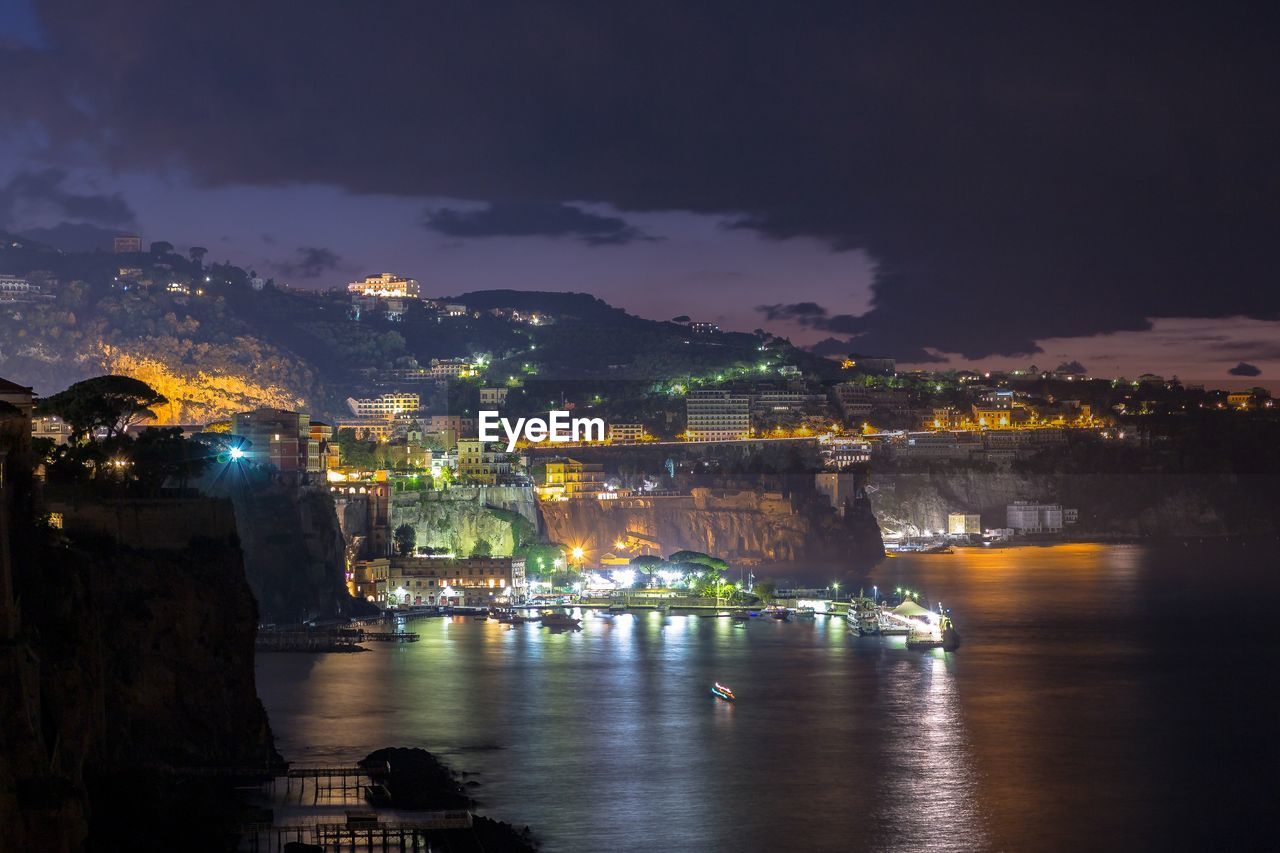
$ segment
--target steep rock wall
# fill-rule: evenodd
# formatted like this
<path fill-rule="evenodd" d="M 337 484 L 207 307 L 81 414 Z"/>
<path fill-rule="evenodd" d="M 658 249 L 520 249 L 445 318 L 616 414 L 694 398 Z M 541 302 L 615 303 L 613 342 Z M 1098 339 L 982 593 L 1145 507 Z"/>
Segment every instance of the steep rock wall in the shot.
<path fill-rule="evenodd" d="M 392 530 L 405 523 L 415 528 L 417 547 L 441 549 L 464 555 L 472 553 L 480 540 L 487 542 L 493 554 L 510 555 L 520 539 L 520 527 L 530 534 L 538 529 L 538 508 L 532 489 L 513 487 L 454 487 L 446 490 L 401 493 L 392 496 L 390 523 Z"/>
<path fill-rule="evenodd" d="M 231 492 L 239 534 L 245 556 L 246 575 L 266 622 L 292 623 L 349 614 L 353 605 L 345 584 L 346 547 L 331 495 L 321 488 L 308 488 L 273 482 L 255 482 L 236 487 Z"/>
<path fill-rule="evenodd" d="M 876 516 L 887 529 L 943 530 L 948 512 L 981 513 L 984 527 L 1004 527 L 1008 504 L 1018 499 L 1054 502 L 1079 509 L 1079 522 L 1071 532 L 1084 536 L 1187 536 L 1266 535 L 1280 533 L 1280 509 L 1274 499 L 1280 480 L 1274 476 L 1139 474 L 1024 474 L 1011 469 L 978 470 L 940 466 L 925 472 L 872 471 L 872 500 Z"/>
<path fill-rule="evenodd" d="M 204 540 L 180 551 L 134 551 L 104 537 L 85 538 L 70 547 L 27 523 L 15 538 L 15 587 L 22 625 L 17 637 L 0 645 L 0 661 L 5 687 L 0 693 L 0 849 L 55 851 L 81 850 L 92 831 L 94 849 L 144 849 L 147 827 L 164 821 L 164 803 L 140 795 L 133 783 L 153 765 L 261 765 L 276 758 L 264 710 L 256 694 L 252 656 L 258 610 L 245 579 L 241 552 L 232 542 Z"/>
<path fill-rule="evenodd" d="M 729 560 L 783 562 L 810 559 L 847 559 L 858 564 L 872 564 L 884 554 L 878 530 L 868 514 L 856 510 L 842 517 L 810 496 L 787 496 L 774 492 L 697 489 L 690 496 L 546 502 L 541 505 L 547 536 L 552 541 L 582 545 L 595 556 L 616 550 L 613 543 L 632 534 L 657 543 L 663 554 L 685 549 L 703 551 Z"/>

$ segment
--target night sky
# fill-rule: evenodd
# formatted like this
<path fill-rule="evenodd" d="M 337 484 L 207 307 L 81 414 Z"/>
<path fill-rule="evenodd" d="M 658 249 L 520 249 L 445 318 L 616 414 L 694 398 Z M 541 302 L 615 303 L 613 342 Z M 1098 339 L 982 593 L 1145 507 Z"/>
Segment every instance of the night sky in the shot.
<path fill-rule="evenodd" d="M 585 290 L 650 318 L 686 314 L 743 331 L 762 326 L 831 353 L 886 353 L 913 364 L 1050 367 L 1074 358 L 1098 374 L 1157 372 L 1219 384 L 1280 378 L 1280 298 L 1273 247 L 1280 227 L 1280 8 L 1274 4 L 808 3 L 327 2 L 190 3 L 171 0 L 0 0 L 0 227 L 68 247 L 91 245 L 122 230 L 193 246 L 298 287 L 331 287 L 385 269 L 416 277 L 429 295 L 488 288 Z"/>

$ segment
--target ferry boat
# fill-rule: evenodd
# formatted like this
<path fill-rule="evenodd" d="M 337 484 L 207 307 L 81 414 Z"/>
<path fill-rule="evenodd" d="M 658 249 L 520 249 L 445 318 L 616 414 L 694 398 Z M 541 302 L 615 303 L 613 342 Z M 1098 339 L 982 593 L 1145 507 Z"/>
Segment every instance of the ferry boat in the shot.
<path fill-rule="evenodd" d="M 866 599 L 856 599 L 846 613 L 846 620 L 851 630 L 858 636 L 874 636 L 884 633 L 881 615 L 879 611 L 871 601 Z"/>
<path fill-rule="evenodd" d="M 732 690 L 728 687 L 716 682 L 711 689 L 711 693 L 718 698 L 725 701 L 732 702 L 736 700 L 736 697 Z"/>
<path fill-rule="evenodd" d="M 816 610 L 812 607 L 799 607 L 792 613 L 796 619 L 816 619 Z"/>

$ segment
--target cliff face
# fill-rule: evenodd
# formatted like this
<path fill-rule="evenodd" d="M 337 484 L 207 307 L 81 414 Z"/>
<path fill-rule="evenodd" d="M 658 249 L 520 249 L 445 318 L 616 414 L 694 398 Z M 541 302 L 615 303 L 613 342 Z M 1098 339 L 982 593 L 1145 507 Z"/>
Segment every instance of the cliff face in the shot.
<path fill-rule="evenodd" d="M 873 503 L 876 515 L 887 529 L 944 530 L 948 512 L 981 513 L 983 527 L 1004 527 L 1007 505 L 1017 499 L 1054 502 L 1079 509 L 1079 522 L 1071 532 L 1084 536 L 1166 536 L 1266 535 L 1280 532 L 1280 513 L 1273 498 L 1280 481 L 1271 476 L 1134 474 L 1024 474 L 1008 469 L 986 471 L 940 466 L 928 472 L 872 471 Z"/>
<path fill-rule="evenodd" d="M 698 488 L 689 496 L 548 502 L 540 505 L 550 541 L 583 545 L 594 556 L 616 550 L 613 542 L 634 537 L 650 542 L 664 554 L 684 549 L 706 552 L 727 560 L 776 562 L 843 559 L 858 565 L 871 565 L 884 554 L 875 521 L 861 508 L 854 508 L 843 517 L 811 496 L 787 496 L 782 493 L 752 490 L 717 490 Z"/>
<path fill-rule="evenodd" d="M 470 555 L 480 539 L 488 542 L 494 554 L 510 554 L 518 543 L 520 526 L 530 533 L 538 529 L 538 506 L 532 489 L 515 487 L 454 487 L 447 490 L 402 493 L 392 496 L 390 523 L 392 529 L 407 523 L 416 530 L 416 546 L 444 549 L 456 554 Z"/>
<path fill-rule="evenodd" d="M 152 765 L 261 765 L 275 755 L 266 715 L 256 695 L 252 651 L 258 611 L 245 579 L 240 551 L 232 542 L 204 540 L 180 551 L 132 551 L 102 536 L 67 546 L 28 524 L 14 537 L 15 589 L 21 623 L 19 634 L 0 648 L 5 688 L 0 696 L 0 849 L 53 851 L 81 849 L 92 826 L 95 847 L 118 850 L 112 828 L 125 808 L 140 812 L 161 811 L 163 803 L 146 803 L 131 782 Z"/>
<path fill-rule="evenodd" d="M 345 583 L 346 547 L 331 496 L 323 490 L 256 481 L 236 486 L 231 492 L 240 539 L 244 551 L 246 574 L 265 621 L 292 623 L 347 614 L 352 606 Z"/>

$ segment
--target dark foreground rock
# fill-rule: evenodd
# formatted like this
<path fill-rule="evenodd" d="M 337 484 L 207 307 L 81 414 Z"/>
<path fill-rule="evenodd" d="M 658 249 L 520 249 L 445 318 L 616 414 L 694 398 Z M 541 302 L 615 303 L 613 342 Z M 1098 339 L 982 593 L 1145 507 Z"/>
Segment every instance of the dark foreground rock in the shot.
<path fill-rule="evenodd" d="M 366 766 L 387 764 L 390 770 L 386 785 L 389 792 L 391 807 L 408 810 L 433 810 L 474 809 L 475 801 L 467 794 L 465 784 L 459 781 L 459 774 L 426 750 L 414 748 L 383 748 L 372 753 L 360 763 Z M 529 827 L 518 828 L 508 823 L 476 815 L 471 830 L 452 830 L 442 835 L 460 832 L 469 833 L 483 850 L 516 853 L 533 853 L 538 847 Z"/>

